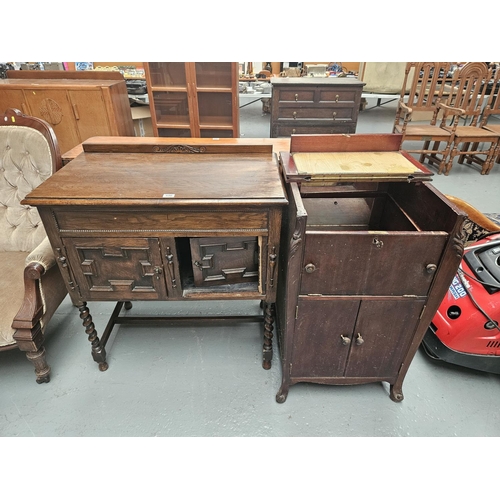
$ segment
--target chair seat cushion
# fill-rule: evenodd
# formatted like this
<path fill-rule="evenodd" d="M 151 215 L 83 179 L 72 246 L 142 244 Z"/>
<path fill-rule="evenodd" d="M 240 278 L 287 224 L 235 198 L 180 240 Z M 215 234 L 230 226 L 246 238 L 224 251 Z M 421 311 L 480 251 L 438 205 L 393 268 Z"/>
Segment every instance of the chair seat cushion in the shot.
<path fill-rule="evenodd" d="M 13 320 L 22 305 L 24 294 L 24 274 L 25 262 L 28 252 L 0 252 L 0 278 L 1 282 L 0 287 L 0 347 L 15 344 L 13 337 L 15 331 L 11 326 Z"/>

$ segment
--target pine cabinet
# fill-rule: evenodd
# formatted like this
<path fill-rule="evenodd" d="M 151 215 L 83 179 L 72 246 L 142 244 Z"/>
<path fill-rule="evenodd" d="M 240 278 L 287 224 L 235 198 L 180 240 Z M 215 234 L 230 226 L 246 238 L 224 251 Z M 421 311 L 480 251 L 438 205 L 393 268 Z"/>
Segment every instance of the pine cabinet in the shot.
<path fill-rule="evenodd" d="M 144 63 L 154 132 L 157 137 L 190 137 L 213 138 L 230 138 L 239 136 L 238 73 L 238 64 L 229 62 L 151 62 Z"/>
<path fill-rule="evenodd" d="M 0 113 L 9 108 L 16 108 L 29 115 L 44 119 L 51 125 L 57 138 L 61 152 L 66 152 L 93 136 L 131 136 L 135 135 L 126 85 L 124 80 L 61 79 L 43 79 L 43 72 L 39 70 L 40 78 L 31 79 L 17 78 L 0 80 Z"/>
<path fill-rule="evenodd" d="M 290 153 L 280 153 L 280 165 L 289 202 L 283 217 L 277 300 L 277 328 L 282 366 L 282 384 L 275 399 L 282 404 L 286 399 L 290 386 L 300 382 L 340 385 L 388 382 L 390 398 L 397 402 L 403 399 L 402 384 L 407 371 L 430 322 L 440 304 L 457 269 L 463 252 L 461 229 L 464 215 L 430 184 L 431 173 L 406 153 L 399 151 L 401 136 L 390 134 L 364 134 L 348 136 L 343 134 L 327 136 L 292 136 Z"/>

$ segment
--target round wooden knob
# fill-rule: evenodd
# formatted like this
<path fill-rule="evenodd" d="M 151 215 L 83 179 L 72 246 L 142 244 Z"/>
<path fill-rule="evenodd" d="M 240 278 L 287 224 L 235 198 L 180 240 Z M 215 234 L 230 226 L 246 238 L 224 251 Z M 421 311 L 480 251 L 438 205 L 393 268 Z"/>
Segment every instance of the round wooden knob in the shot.
<path fill-rule="evenodd" d="M 316 270 L 316 266 L 314 264 L 310 263 L 305 266 L 305 271 L 308 273 L 312 273 Z"/>

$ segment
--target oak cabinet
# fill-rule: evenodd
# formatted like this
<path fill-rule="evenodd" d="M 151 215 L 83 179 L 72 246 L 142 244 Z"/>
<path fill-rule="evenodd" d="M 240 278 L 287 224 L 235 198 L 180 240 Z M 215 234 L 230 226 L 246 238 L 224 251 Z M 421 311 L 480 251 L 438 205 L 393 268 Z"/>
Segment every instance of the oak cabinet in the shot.
<path fill-rule="evenodd" d="M 84 142 L 83 152 L 61 169 L 62 174 L 53 176 L 28 195 L 24 202 L 38 208 L 73 303 L 78 306 L 92 346 L 92 355 L 102 371 L 107 369 L 105 346 L 114 325 L 119 322 L 134 321 L 141 318 L 117 317 L 123 305 L 130 310 L 134 301 L 255 300 L 262 303 L 263 312 L 252 320 L 264 321 L 263 368 L 270 369 L 272 360 L 273 312 L 277 286 L 277 256 L 279 252 L 282 209 L 287 203 L 271 144 L 262 145 L 226 144 L 211 140 L 173 145 L 169 139 L 136 137 L 125 140 Z M 117 305 L 100 339 L 92 325 L 87 301 L 116 301 Z M 242 318 L 229 315 L 209 318 L 213 320 L 231 322 Z M 171 317 L 168 321 L 183 318 Z"/>
<path fill-rule="evenodd" d="M 154 132 L 157 137 L 177 137 L 230 138 L 239 136 L 238 77 L 238 64 L 229 62 L 150 62 L 144 63 Z"/>
<path fill-rule="evenodd" d="M 301 382 L 340 385 L 380 382 L 390 383 L 390 398 L 397 402 L 403 399 L 402 385 L 405 375 L 426 330 L 445 294 L 458 267 L 464 249 L 460 233 L 464 215 L 430 184 L 431 173 L 406 153 L 399 151 L 401 136 L 380 134 L 321 136 L 292 136 L 291 153 L 281 152 L 280 163 L 289 202 L 283 218 L 277 301 L 277 327 L 282 365 L 282 384 L 275 399 L 281 403 L 285 401 L 291 385 Z"/>
<path fill-rule="evenodd" d="M 44 79 L 42 70 L 40 78 L 31 79 L 17 78 L 0 80 L 0 113 L 11 107 L 20 109 L 23 113 L 43 119 L 51 125 L 57 138 L 61 152 L 65 153 L 93 136 L 131 136 L 135 135 L 125 80 L 59 79 Z"/>

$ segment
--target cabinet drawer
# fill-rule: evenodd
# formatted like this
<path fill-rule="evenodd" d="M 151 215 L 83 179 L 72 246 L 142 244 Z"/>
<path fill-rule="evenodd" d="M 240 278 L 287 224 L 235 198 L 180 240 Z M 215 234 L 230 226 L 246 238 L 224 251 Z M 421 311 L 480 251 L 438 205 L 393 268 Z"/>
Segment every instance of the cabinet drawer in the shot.
<path fill-rule="evenodd" d="M 316 107 L 281 107 L 278 120 L 323 120 L 327 121 L 344 120 L 352 120 L 355 116 L 354 107 L 345 107 L 320 106 Z"/>
<path fill-rule="evenodd" d="M 355 103 L 358 96 L 360 96 L 359 91 L 348 89 L 326 89 L 320 88 L 318 92 L 319 92 L 319 102 L 348 103 Z"/>
<path fill-rule="evenodd" d="M 307 87 L 297 87 L 299 88 L 285 89 L 278 90 L 277 101 L 280 102 L 298 102 L 305 103 L 310 102 L 310 103 L 314 102 L 315 88 Z"/>
<path fill-rule="evenodd" d="M 86 210 L 59 209 L 53 212 L 59 228 L 62 233 L 73 232 L 100 233 L 104 232 L 114 233 L 138 231 L 143 232 L 185 232 L 187 227 L 191 233 L 197 230 L 220 230 L 243 229 L 256 230 L 261 234 L 267 228 L 268 220 L 268 212 L 208 211 L 156 211 L 139 210 L 135 211 L 125 210 Z"/>
<path fill-rule="evenodd" d="M 398 296 L 407 295 L 426 296 L 432 281 L 448 236 L 444 233 L 364 231 L 354 232 L 325 232 L 306 232 L 306 238 L 301 285 L 301 294 L 344 295 L 377 295 Z"/>

